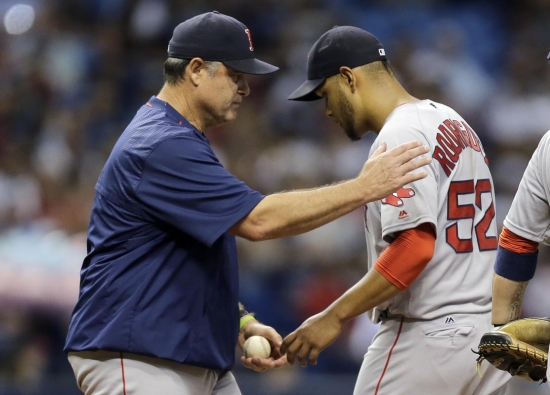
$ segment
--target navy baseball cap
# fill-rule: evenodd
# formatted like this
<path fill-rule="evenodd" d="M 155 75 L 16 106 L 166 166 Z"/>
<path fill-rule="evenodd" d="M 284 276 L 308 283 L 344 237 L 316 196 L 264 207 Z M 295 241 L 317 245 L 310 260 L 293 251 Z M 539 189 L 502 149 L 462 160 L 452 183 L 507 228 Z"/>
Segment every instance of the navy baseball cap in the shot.
<path fill-rule="evenodd" d="M 199 57 L 206 61 L 218 61 L 239 72 L 250 74 L 267 74 L 278 70 L 278 67 L 256 59 L 250 31 L 244 24 L 232 17 L 214 11 L 195 16 L 181 23 L 175 28 L 168 47 L 168 56 L 173 58 L 188 59 Z"/>
<path fill-rule="evenodd" d="M 376 37 L 367 31 L 351 26 L 336 26 L 323 34 L 314 44 L 308 54 L 307 69 L 307 80 L 290 95 L 287 99 L 298 101 L 310 101 L 320 99 L 314 92 L 328 77 L 338 74 L 342 66 L 353 68 L 373 62 L 387 59 L 382 45 Z"/>

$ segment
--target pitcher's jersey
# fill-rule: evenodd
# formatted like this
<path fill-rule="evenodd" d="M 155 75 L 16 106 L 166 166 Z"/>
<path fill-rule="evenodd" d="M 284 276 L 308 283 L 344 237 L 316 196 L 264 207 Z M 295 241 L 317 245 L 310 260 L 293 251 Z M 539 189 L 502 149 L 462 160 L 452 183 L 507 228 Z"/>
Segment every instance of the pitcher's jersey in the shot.
<path fill-rule="evenodd" d="M 550 245 L 550 209 L 549 205 L 550 189 L 550 130 L 542 138 L 527 167 L 520 183 L 519 187 L 507 216 L 503 224 L 512 232 L 529 240 Z"/>
<path fill-rule="evenodd" d="M 435 251 L 432 259 L 408 289 L 371 311 L 371 319 L 376 322 L 381 311 L 417 319 L 432 319 L 456 313 L 480 313 L 490 311 L 493 268 L 497 246 L 497 230 L 495 216 L 493 182 L 484 151 L 477 135 L 459 114 L 447 106 L 427 100 L 400 105 L 390 114 L 372 147 L 371 155 L 384 140 L 389 149 L 406 142 L 418 140 L 431 147 L 432 163 L 424 168 L 429 173 L 426 178 L 407 185 L 385 199 L 367 204 L 365 219 L 369 271 L 384 250 L 395 238 L 398 232 L 416 227 L 423 223 L 431 223 L 436 233 Z M 409 253 L 414 254 L 414 246 Z"/>

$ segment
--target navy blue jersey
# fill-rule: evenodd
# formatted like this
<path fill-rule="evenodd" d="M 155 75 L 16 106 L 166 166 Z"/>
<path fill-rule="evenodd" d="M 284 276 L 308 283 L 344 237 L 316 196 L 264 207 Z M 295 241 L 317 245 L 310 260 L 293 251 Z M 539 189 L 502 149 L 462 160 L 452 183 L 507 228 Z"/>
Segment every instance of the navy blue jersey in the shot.
<path fill-rule="evenodd" d="M 238 270 L 235 238 L 226 231 L 250 212 L 263 197 L 225 170 L 213 152 L 206 137 L 192 126 L 170 105 L 154 97 L 138 112 L 117 142 L 97 182 L 88 235 L 88 253 L 82 265 L 79 298 L 72 316 L 64 351 L 99 350 L 123 351 L 164 358 L 192 365 L 215 369 L 232 369 L 239 325 L 238 298 Z"/>

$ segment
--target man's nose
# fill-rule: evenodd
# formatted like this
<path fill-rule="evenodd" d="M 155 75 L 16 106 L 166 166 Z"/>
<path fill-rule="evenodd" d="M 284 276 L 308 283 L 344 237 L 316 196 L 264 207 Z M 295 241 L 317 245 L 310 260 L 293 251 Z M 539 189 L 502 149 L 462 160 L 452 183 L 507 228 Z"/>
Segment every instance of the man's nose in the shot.
<path fill-rule="evenodd" d="M 239 77 L 238 88 L 238 93 L 245 97 L 249 95 L 250 93 L 250 89 L 247 80 L 246 76 L 242 75 L 240 79 Z"/>

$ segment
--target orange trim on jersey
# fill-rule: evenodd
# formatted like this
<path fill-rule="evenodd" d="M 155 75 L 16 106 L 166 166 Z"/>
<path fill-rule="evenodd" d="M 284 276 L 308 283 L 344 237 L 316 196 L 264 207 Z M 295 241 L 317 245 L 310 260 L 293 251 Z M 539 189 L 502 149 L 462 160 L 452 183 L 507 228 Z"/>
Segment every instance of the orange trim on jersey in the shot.
<path fill-rule="evenodd" d="M 121 351 L 120 354 L 120 358 L 122 375 L 123 393 L 123 395 L 127 395 L 126 390 L 125 373 L 124 368 L 123 355 Z"/>
<path fill-rule="evenodd" d="M 499 245 L 509 251 L 517 253 L 535 253 L 538 249 L 539 243 L 529 240 L 514 233 L 505 227 L 504 226 L 499 238 Z"/>
<path fill-rule="evenodd" d="M 425 223 L 415 228 L 402 231 L 394 242 L 388 246 L 375 263 L 374 268 L 400 290 L 404 290 L 409 287 L 412 283 L 422 272 L 433 256 L 436 236 L 432 227 L 429 223 Z"/>
<path fill-rule="evenodd" d="M 404 320 L 404 318 L 401 318 L 401 320 L 398 332 L 395 340 L 391 348 L 389 353 L 383 370 L 379 380 L 375 391 L 375 395 L 377 395 L 383 378 L 384 376 L 390 361 L 393 350 L 395 347 L 397 343 L 401 333 Z"/>
<path fill-rule="evenodd" d="M 147 106 L 152 107 L 152 104 L 148 102 L 146 104 Z"/>

